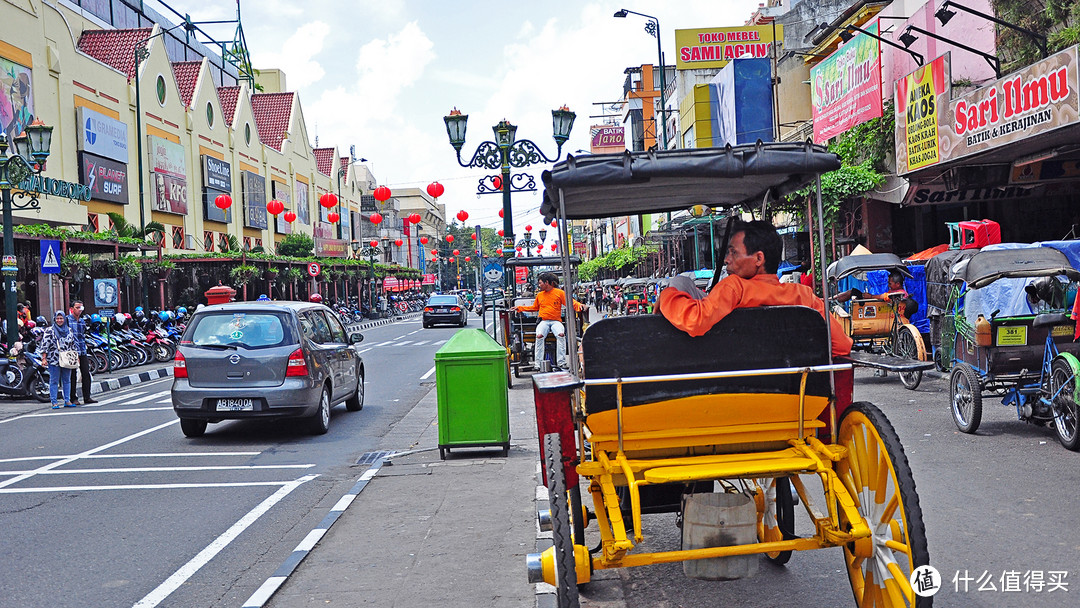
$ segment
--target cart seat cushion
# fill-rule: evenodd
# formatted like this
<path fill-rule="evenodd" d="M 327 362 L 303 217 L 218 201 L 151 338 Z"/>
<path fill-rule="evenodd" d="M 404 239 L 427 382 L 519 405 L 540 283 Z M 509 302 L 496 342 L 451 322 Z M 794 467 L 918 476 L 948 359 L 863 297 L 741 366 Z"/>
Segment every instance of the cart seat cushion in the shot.
<path fill-rule="evenodd" d="M 824 319 L 814 309 L 798 306 L 736 309 L 701 337 L 692 337 L 673 326 L 661 315 L 645 315 L 604 319 L 591 325 L 583 337 L 582 345 L 585 379 L 591 379 L 807 366 L 828 364 L 829 347 Z M 623 384 L 623 406 L 632 406 L 703 395 L 768 393 L 794 395 L 799 393 L 800 375 L 791 374 L 768 376 Z M 616 409 L 616 387 L 612 385 L 586 386 L 586 407 L 589 414 Z M 807 395 L 823 397 L 831 396 L 828 373 L 810 374 L 807 384 Z"/>

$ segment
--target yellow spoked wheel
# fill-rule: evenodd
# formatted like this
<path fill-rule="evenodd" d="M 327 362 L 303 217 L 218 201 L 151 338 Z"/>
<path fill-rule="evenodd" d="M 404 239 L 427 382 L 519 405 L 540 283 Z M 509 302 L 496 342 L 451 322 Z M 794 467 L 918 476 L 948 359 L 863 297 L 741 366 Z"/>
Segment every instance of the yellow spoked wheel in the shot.
<path fill-rule="evenodd" d="M 844 556 L 856 604 L 861 607 L 928 607 L 932 605 L 932 598 L 917 597 L 908 581 L 912 572 L 917 566 L 928 565 L 929 559 L 921 510 L 911 471 L 898 436 L 884 414 L 873 404 L 859 401 L 846 409 L 839 423 L 838 443 L 848 449 L 847 457 L 836 464 L 836 471 L 854 500 L 858 510 L 872 531 L 871 537 L 844 545 Z"/>
<path fill-rule="evenodd" d="M 757 536 L 760 542 L 770 542 L 794 538 L 794 502 L 791 491 L 791 485 L 788 477 L 780 478 L 763 478 L 754 480 L 755 500 L 757 511 Z M 767 559 L 778 565 L 786 564 L 790 559 L 792 551 L 765 552 Z"/>

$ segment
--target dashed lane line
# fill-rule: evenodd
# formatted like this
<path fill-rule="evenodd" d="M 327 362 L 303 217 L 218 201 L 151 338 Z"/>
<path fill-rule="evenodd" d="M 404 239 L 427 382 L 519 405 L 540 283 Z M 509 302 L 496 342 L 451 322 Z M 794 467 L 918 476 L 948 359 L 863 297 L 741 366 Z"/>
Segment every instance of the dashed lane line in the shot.
<path fill-rule="evenodd" d="M 307 469 L 317 466 L 314 464 L 284 464 L 280 465 L 230 465 L 196 466 L 150 467 L 131 467 L 84 469 L 74 469 L 52 470 L 39 473 L 39 475 L 60 475 L 120 473 L 177 472 L 218 471 L 288 469 Z M 25 471 L 0 471 L 0 476 L 8 476 L 21 474 Z"/>
<path fill-rule="evenodd" d="M 432 368 L 427 371 L 424 375 L 419 378 L 422 380 L 424 380 L 431 376 L 435 371 L 436 368 L 433 366 Z"/>
<path fill-rule="evenodd" d="M 81 457 L 82 460 L 131 458 L 166 458 L 189 457 L 218 457 L 227 456 L 244 457 L 257 456 L 263 453 L 258 451 L 223 451 L 221 452 L 190 452 L 115 454 L 97 454 Z M 73 457 L 73 455 L 40 455 L 36 456 L 20 457 L 0 459 L 0 463 L 31 461 L 36 460 L 53 460 Z"/>
<path fill-rule="evenodd" d="M 139 412 L 158 411 L 174 411 L 170 405 L 163 407 L 151 407 L 131 408 L 107 410 L 84 410 L 80 408 L 65 410 L 28 414 L 19 417 L 22 418 L 60 416 L 98 415 L 101 414 L 123 414 Z"/>

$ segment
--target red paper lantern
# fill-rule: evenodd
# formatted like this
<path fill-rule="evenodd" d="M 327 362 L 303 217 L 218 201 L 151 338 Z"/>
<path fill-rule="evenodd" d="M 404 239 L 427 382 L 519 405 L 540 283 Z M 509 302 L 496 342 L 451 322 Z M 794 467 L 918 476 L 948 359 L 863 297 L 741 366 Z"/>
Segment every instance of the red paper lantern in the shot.
<path fill-rule="evenodd" d="M 232 204 L 232 200 L 230 196 L 226 194 L 221 194 L 216 197 L 214 201 L 215 206 L 222 210 L 228 209 Z"/>
<path fill-rule="evenodd" d="M 422 220 L 421 214 L 415 213 L 411 215 L 410 214 L 409 220 L 411 223 L 416 224 L 420 223 Z"/>
<path fill-rule="evenodd" d="M 422 245 L 426 245 L 429 241 L 428 237 L 424 236 L 421 236 L 419 240 L 421 244 Z"/>
<path fill-rule="evenodd" d="M 294 212 L 290 211 L 286 211 L 288 212 L 285 212 L 283 218 L 284 216 L 285 221 L 290 223 L 296 220 L 297 216 Z"/>
<path fill-rule="evenodd" d="M 466 211 L 462 210 L 460 210 L 456 215 L 457 219 L 462 222 L 464 222 L 468 219 L 469 215 Z"/>
<path fill-rule="evenodd" d="M 369 243 L 371 247 L 378 247 L 379 243 L 377 240 L 371 240 Z"/>
<path fill-rule="evenodd" d="M 471 233 L 470 236 L 473 241 L 475 241 L 477 240 L 477 236 L 475 233 Z"/>
<path fill-rule="evenodd" d="M 321 196 L 319 200 L 320 205 L 325 208 L 329 209 L 334 207 L 338 205 L 338 200 L 337 196 L 332 193 L 328 193 Z"/>
<path fill-rule="evenodd" d="M 284 211 L 284 203 L 275 199 L 273 199 L 266 203 L 266 208 L 268 212 L 275 217 Z"/>
<path fill-rule="evenodd" d="M 452 243 L 454 240 L 454 239 L 453 235 L 448 235 L 447 234 L 446 239 L 448 243 Z"/>
<path fill-rule="evenodd" d="M 527 232 L 531 232 L 532 230 L 532 225 L 526 225 L 525 227 L 525 231 Z"/>
<path fill-rule="evenodd" d="M 468 256 L 466 258 L 465 256 L 465 261 L 468 262 L 472 259 Z"/>
<path fill-rule="evenodd" d="M 491 179 L 491 187 L 497 190 L 502 190 L 502 178 L 497 175 Z M 499 217 L 502 217 L 502 211 L 499 212 Z"/>
<path fill-rule="evenodd" d="M 401 239 L 397 239 L 393 242 L 395 242 L 395 245 L 399 247 L 403 245 L 403 240 Z"/>
<path fill-rule="evenodd" d="M 438 250 L 433 249 L 432 251 L 431 249 L 431 253 L 433 256 L 437 256 L 438 254 Z"/>
<path fill-rule="evenodd" d="M 450 262 L 454 262 L 456 260 L 452 257 L 451 257 L 447 260 Z"/>
<path fill-rule="evenodd" d="M 380 186 L 374 190 L 373 195 L 376 200 L 380 202 L 384 202 L 389 199 L 392 195 L 391 190 L 384 186 Z"/>
<path fill-rule="evenodd" d="M 497 234 L 499 237 L 503 237 L 504 235 L 504 231 L 503 229 L 499 229 L 497 232 Z"/>
<path fill-rule="evenodd" d="M 504 218 L 504 209 L 500 209 L 498 212 L 498 216 L 501 218 Z"/>
<path fill-rule="evenodd" d="M 377 225 L 383 220 L 383 216 L 377 212 L 372 214 L 369 218 L 370 222 Z"/>
<path fill-rule="evenodd" d="M 456 256 L 460 253 L 458 249 L 454 249 L 452 253 Z"/>
<path fill-rule="evenodd" d="M 558 226 L 558 220 L 553 220 L 551 224 L 551 225 L 553 228 L 557 228 Z"/>
<path fill-rule="evenodd" d="M 327 218 L 330 223 L 336 223 L 338 222 L 340 218 L 339 214 L 335 212 L 332 212 L 328 214 Z"/>
<path fill-rule="evenodd" d="M 517 252 L 521 252 L 522 251 L 522 247 L 518 246 L 517 248 L 516 246 L 516 250 Z"/>
<path fill-rule="evenodd" d="M 444 193 L 445 189 L 441 184 L 437 182 L 433 182 L 427 186 L 427 193 L 431 196 L 436 199 Z"/>
<path fill-rule="evenodd" d="M 556 251 L 557 249 L 557 243 L 552 243 L 551 245 L 551 249 L 552 251 Z"/>

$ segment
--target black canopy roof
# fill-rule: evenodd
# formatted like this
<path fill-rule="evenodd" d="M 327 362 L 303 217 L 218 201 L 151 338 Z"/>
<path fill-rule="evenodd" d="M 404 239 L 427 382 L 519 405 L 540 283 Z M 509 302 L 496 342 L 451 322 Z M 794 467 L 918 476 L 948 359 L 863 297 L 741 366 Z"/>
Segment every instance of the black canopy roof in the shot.
<path fill-rule="evenodd" d="M 1060 251 L 1045 247 L 1033 247 L 1029 248 L 982 250 L 970 258 L 957 262 L 950 271 L 950 280 L 964 280 L 970 288 L 982 288 L 999 279 L 1008 278 L 1023 278 L 1064 275 L 1073 280 L 1080 280 L 1080 272 L 1071 265 L 1067 257 Z"/>
<path fill-rule="evenodd" d="M 897 255 L 890 253 L 875 253 L 862 255 L 849 255 L 831 264 L 828 269 L 828 279 L 833 280 L 839 280 L 857 272 L 877 270 L 896 270 L 908 278 L 914 278 L 903 262 Z"/>
<path fill-rule="evenodd" d="M 822 146 L 809 143 L 760 143 L 721 148 L 665 150 L 598 155 L 569 156 L 541 175 L 545 187 L 540 211 L 548 223 L 558 215 L 560 188 L 565 198 L 567 219 L 587 219 L 681 210 L 699 204 L 715 206 L 732 206 L 746 203 L 758 205 L 769 192 L 774 197 L 781 197 L 804 187 L 818 174 L 838 169 L 840 165 L 839 157 Z"/>
<path fill-rule="evenodd" d="M 534 257 L 513 257 L 506 260 L 505 265 L 509 267 L 531 267 L 554 266 L 558 266 L 561 273 L 562 258 L 558 256 L 536 256 Z M 569 256 L 570 265 L 576 266 L 580 264 L 580 257 L 576 255 Z"/>

